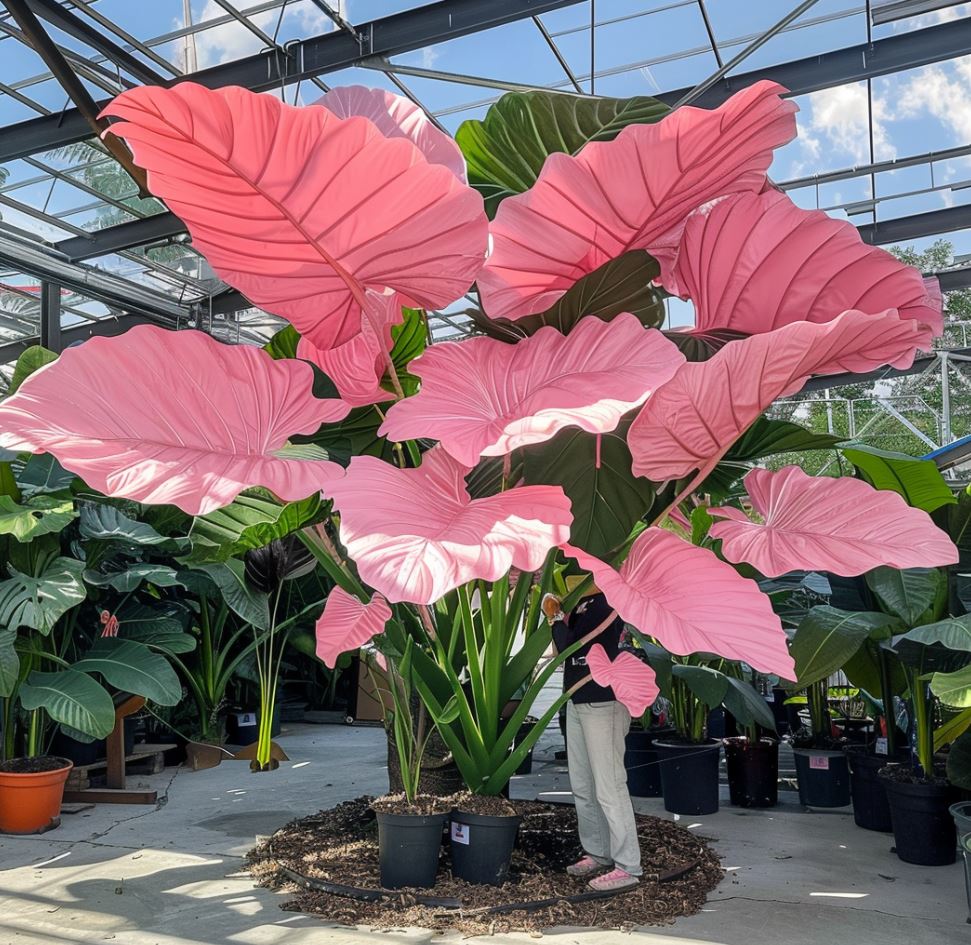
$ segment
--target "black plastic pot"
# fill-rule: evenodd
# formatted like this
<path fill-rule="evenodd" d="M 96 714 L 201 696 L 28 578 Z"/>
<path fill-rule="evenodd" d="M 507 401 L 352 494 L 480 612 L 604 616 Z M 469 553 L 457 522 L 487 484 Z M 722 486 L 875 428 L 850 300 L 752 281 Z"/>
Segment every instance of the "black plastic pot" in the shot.
<path fill-rule="evenodd" d="M 394 889 L 405 887 L 429 887 L 434 885 L 438 869 L 443 829 L 448 814 L 422 815 L 376 812 L 378 826 L 380 882 L 383 888 Z"/>
<path fill-rule="evenodd" d="M 855 824 L 864 829 L 889 833 L 893 830 L 889 803 L 884 779 L 878 777 L 878 771 L 887 764 L 889 759 L 884 755 L 867 754 L 861 751 L 849 749 L 845 753 L 849 764 L 851 793 Z"/>
<path fill-rule="evenodd" d="M 724 739 L 726 762 L 731 805 L 743 807 L 764 808 L 775 806 L 778 801 L 778 740 L 763 738 L 751 744 L 746 736 Z"/>
<path fill-rule="evenodd" d="M 53 737 L 51 748 L 51 754 L 66 758 L 74 763 L 75 767 L 90 765 L 106 758 L 106 739 L 98 739 L 88 742 L 83 742 L 68 735 L 58 728 Z M 138 721 L 134 716 L 124 718 L 124 751 L 126 756 L 132 754 L 134 749 L 135 733 Z"/>
<path fill-rule="evenodd" d="M 682 814 L 715 814 L 719 808 L 719 788 L 718 783 L 720 742 L 711 739 L 704 743 L 698 744 L 657 740 L 655 746 L 660 763 L 662 788 L 665 808 L 668 812 Z"/>
<path fill-rule="evenodd" d="M 472 883 L 501 886 L 507 876 L 511 855 L 514 848 L 521 818 L 517 815 L 505 816 L 491 816 L 474 814 L 456 810 L 451 814 L 450 839 L 453 875 Z"/>
<path fill-rule="evenodd" d="M 770 705 L 776 724 L 776 732 L 780 735 L 788 734 L 792 730 L 790 718 L 794 714 L 790 711 L 795 707 L 785 705 L 786 700 L 791 694 L 786 690 L 776 686 L 772 691 L 772 700 Z"/>
<path fill-rule="evenodd" d="M 637 728 L 632 728 L 626 736 L 624 762 L 627 773 L 627 784 L 630 795 L 634 797 L 662 797 L 661 775 L 658 754 L 653 744 L 657 738 L 672 735 L 671 730 L 662 731 Z"/>
<path fill-rule="evenodd" d="M 840 751 L 793 748 L 797 776 L 800 804 L 811 807 L 830 808 L 847 806 L 851 803 L 849 769 L 845 755 Z"/>
<path fill-rule="evenodd" d="M 226 728 L 228 742 L 233 745 L 244 746 L 255 742 L 258 737 L 260 710 L 230 712 L 226 719 Z M 271 727 L 271 737 L 277 737 L 281 732 L 280 713 L 280 706 L 278 702 L 274 708 L 273 721 Z"/>
<path fill-rule="evenodd" d="M 952 791 L 949 785 L 909 783 L 884 778 L 885 787 L 891 812 L 896 853 L 903 862 L 927 866 L 948 865 L 955 862 L 957 839 L 955 824 L 948 807 L 953 800 Z"/>

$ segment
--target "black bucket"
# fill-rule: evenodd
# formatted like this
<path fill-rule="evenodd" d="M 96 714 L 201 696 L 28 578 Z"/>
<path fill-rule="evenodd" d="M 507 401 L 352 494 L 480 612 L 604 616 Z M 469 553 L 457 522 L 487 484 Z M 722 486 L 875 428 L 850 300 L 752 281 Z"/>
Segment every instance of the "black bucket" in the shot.
<path fill-rule="evenodd" d="M 472 883 L 501 886 L 507 876 L 511 855 L 514 849 L 521 818 L 517 815 L 503 816 L 479 815 L 455 810 L 451 816 L 450 838 L 453 876 Z"/>
<path fill-rule="evenodd" d="M 658 732 L 633 727 L 626 735 L 624 763 L 627 773 L 627 783 L 629 794 L 634 797 L 662 797 L 660 769 L 657 752 L 654 746 L 654 742 Z"/>
<path fill-rule="evenodd" d="M 764 808 L 775 806 L 778 801 L 778 757 L 779 743 L 776 739 L 763 738 L 752 744 L 746 737 L 724 739 L 727 772 L 731 804 L 739 807 Z"/>
<path fill-rule="evenodd" d="M 697 815 L 717 813 L 719 807 L 719 756 L 720 742 L 712 740 L 701 744 L 660 741 L 654 742 L 659 757 L 665 810 L 672 813 Z"/>
<path fill-rule="evenodd" d="M 851 803 L 849 769 L 845 755 L 840 751 L 794 748 L 793 752 L 797 775 L 800 803 L 805 806 L 824 808 L 834 808 L 847 806 Z"/>
<path fill-rule="evenodd" d="M 948 807 L 953 799 L 951 786 L 932 784 L 908 783 L 884 779 L 885 787 L 891 812 L 896 853 L 902 861 L 918 865 L 933 866 L 953 864 L 956 860 L 957 836 L 955 824 Z"/>
<path fill-rule="evenodd" d="M 444 824 L 447 814 L 419 815 L 376 812 L 379 840 L 380 883 L 383 888 L 394 889 L 405 887 L 429 887 L 434 885 L 438 869 Z"/>
<path fill-rule="evenodd" d="M 888 756 L 882 755 L 866 754 L 858 750 L 847 750 L 846 754 L 849 764 L 851 793 L 855 824 L 864 829 L 888 833 L 893 831 L 889 802 L 887 796 L 885 780 L 877 776 L 878 771 L 888 763 Z"/>

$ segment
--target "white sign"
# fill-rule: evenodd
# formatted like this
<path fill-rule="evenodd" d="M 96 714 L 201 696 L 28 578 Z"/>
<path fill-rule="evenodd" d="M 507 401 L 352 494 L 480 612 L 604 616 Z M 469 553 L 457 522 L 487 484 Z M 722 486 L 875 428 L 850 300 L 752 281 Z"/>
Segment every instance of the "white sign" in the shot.
<path fill-rule="evenodd" d="M 811 755 L 809 759 L 809 768 L 814 769 L 829 770 L 829 757 L 820 755 Z"/>
<path fill-rule="evenodd" d="M 453 821 L 451 824 L 451 838 L 452 842 L 459 843 L 465 845 L 469 845 L 470 841 L 469 834 L 469 825 L 458 823 Z"/>
<path fill-rule="evenodd" d="M 888 755 L 888 738 L 880 737 L 876 739 L 876 746 L 875 750 L 878 755 Z"/>

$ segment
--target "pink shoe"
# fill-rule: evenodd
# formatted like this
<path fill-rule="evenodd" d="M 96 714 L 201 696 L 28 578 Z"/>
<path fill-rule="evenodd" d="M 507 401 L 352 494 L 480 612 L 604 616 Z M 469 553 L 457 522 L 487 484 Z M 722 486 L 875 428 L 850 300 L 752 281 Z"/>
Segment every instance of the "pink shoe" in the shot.
<path fill-rule="evenodd" d="M 587 884 L 596 891 L 615 891 L 629 887 L 636 886 L 639 882 L 639 878 L 619 868 L 615 869 L 605 874 L 593 879 Z"/>
<path fill-rule="evenodd" d="M 570 876 L 581 877 L 586 876 L 599 870 L 607 868 L 587 854 L 577 862 L 567 867 L 566 871 Z"/>

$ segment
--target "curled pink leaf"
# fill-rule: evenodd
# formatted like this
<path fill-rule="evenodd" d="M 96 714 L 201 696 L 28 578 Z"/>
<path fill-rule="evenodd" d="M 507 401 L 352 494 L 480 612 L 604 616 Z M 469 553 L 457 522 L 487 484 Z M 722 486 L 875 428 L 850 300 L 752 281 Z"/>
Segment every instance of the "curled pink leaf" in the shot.
<path fill-rule="evenodd" d="M 485 311 L 491 317 L 517 319 L 550 308 L 576 281 L 631 249 L 652 250 L 655 243 L 670 244 L 689 213 L 718 195 L 762 189 L 774 149 L 795 137 L 795 103 L 781 99 L 782 87 L 764 80 L 742 90 L 714 111 L 685 106 L 655 124 L 626 126 L 612 141 L 588 143 L 576 157 L 559 152 L 548 157 L 535 184 L 526 192 L 503 200 L 490 229 L 494 248 L 477 281 Z"/>
<path fill-rule="evenodd" d="M 474 579 L 496 580 L 513 566 L 527 572 L 540 568 L 549 549 L 567 540 L 572 520 L 569 500 L 559 486 L 521 486 L 487 498 L 471 500 L 463 478 L 469 471 L 438 446 L 424 454 L 421 467 L 400 469 L 368 455 L 353 457 L 345 479 L 327 484 L 325 492 L 340 515 L 340 538 L 357 565 L 361 579 L 393 602 L 432 603 L 454 588 Z"/>
<path fill-rule="evenodd" d="M 141 325 L 113 338 L 96 337 L 63 352 L 56 361 L 31 375 L 13 396 L 0 404 L 0 445 L 7 448 L 50 453 L 91 487 L 109 495 L 151 504 L 173 504 L 190 514 L 203 514 L 230 503 L 245 488 L 261 484 L 284 500 L 299 500 L 319 491 L 323 481 L 343 475 L 342 467 L 327 460 L 290 458 L 284 448 L 292 435 L 314 433 L 322 424 L 342 420 L 351 408 L 340 400 L 319 400 L 312 396 L 312 367 L 297 360 L 274 360 L 259 347 L 225 345 L 198 331 L 173 331 Z"/>
<path fill-rule="evenodd" d="M 643 403 L 652 391 L 670 379 L 685 358 L 660 332 L 644 328 L 635 316 L 624 313 L 608 323 L 596 318 L 583 318 L 567 337 L 548 326 L 513 346 L 485 337 L 433 345 L 408 368 L 422 379 L 421 392 L 392 406 L 380 431 L 395 441 L 425 437 L 438 439 L 446 451 L 466 465 L 473 466 L 481 456 L 502 456 L 517 448 L 545 441 L 567 426 L 575 426 L 597 435 L 614 430 L 624 414 Z"/>
<path fill-rule="evenodd" d="M 488 228 L 481 197 L 443 166 L 429 163 L 410 139 L 385 137 L 370 120 L 358 117 L 340 118 L 327 108 L 290 106 L 273 97 L 232 86 L 213 90 L 186 81 L 170 88 L 143 86 L 124 91 L 102 113 L 121 119 L 107 131 L 126 140 L 137 164 L 146 169 L 150 188 L 186 223 L 194 243 L 219 275 L 258 306 L 285 318 L 318 347 L 325 350 L 350 341 L 360 330 L 365 290 L 393 288 L 423 307 L 439 308 L 459 298 L 470 286 L 483 262 Z"/>
<path fill-rule="evenodd" d="M 628 435 L 634 474 L 660 482 L 685 476 L 697 469 L 710 469 L 738 437 L 775 399 L 799 391 L 811 375 L 869 371 L 886 364 L 908 368 L 927 331 L 913 319 L 901 319 L 892 309 L 876 315 L 851 310 L 826 323 L 795 322 L 776 330 L 729 342 L 708 361 L 684 363 L 673 378 L 652 395 L 633 422 Z"/>
<path fill-rule="evenodd" d="M 852 577 L 882 565 L 898 568 L 935 567 L 958 562 L 958 551 L 952 541 L 923 510 L 908 506 L 902 496 L 892 491 L 875 489 L 867 483 L 853 478 L 811 477 L 794 465 L 775 472 L 756 467 L 743 479 L 754 509 L 763 519 L 762 525 L 753 521 L 738 508 L 710 508 L 711 517 L 722 519 L 711 526 L 710 537 L 722 540 L 722 552 L 729 561 L 748 563 L 770 578 L 798 569 L 826 571 Z"/>
<path fill-rule="evenodd" d="M 767 332 L 797 321 L 825 322 L 850 309 L 876 313 L 894 307 L 902 319 L 913 319 L 927 329 L 922 345 L 929 347 L 932 336 L 940 335 L 943 328 L 940 293 L 933 278 L 927 284 L 918 269 L 905 265 L 883 250 L 863 243 L 855 226 L 820 212 L 800 209 L 784 194 L 772 191 L 760 194 L 746 193 L 732 195 L 690 215 L 686 223 L 674 265 L 662 257 L 662 283 L 666 290 L 694 301 L 697 331 L 728 329 L 748 334 Z"/>
<path fill-rule="evenodd" d="M 562 550 L 593 576 L 595 582 L 619 616 L 675 654 L 709 653 L 744 662 L 759 671 L 795 680 L 793 661 L 788 652 L 784 630 L 767 597 L 753 580 L 741 577 L 732 566 L 718 559 L 710 550 L 689 544 L 671 532 L 653 526 L 640 534 L 619 571 L 581 549 L 566 545 Z"/>
<path fill-rule="evenodd" d="M 612 689 L 617 700 L 627 707 L 632 717 L 639 718 L 655 700 L 659 693 L 654 671 L 634 654 L 627 651 L 621 651 L 612 662 L 601 644 L 595 643 L 590 647 L 586 659 L 587 666 L 595 683 Z"/>
<path fill-rule="evenodd" d="M 316 623 L 316 655 L 331 669 L 336 668 L 338 658 L 342 653 L 356 649 L 382 632 L 393 614 L 387 602 L 380 594 L 373 594 L 369 603 L 364 603 L 339 587 L 334 587 L 329 594 L 322 614 Z"/>

